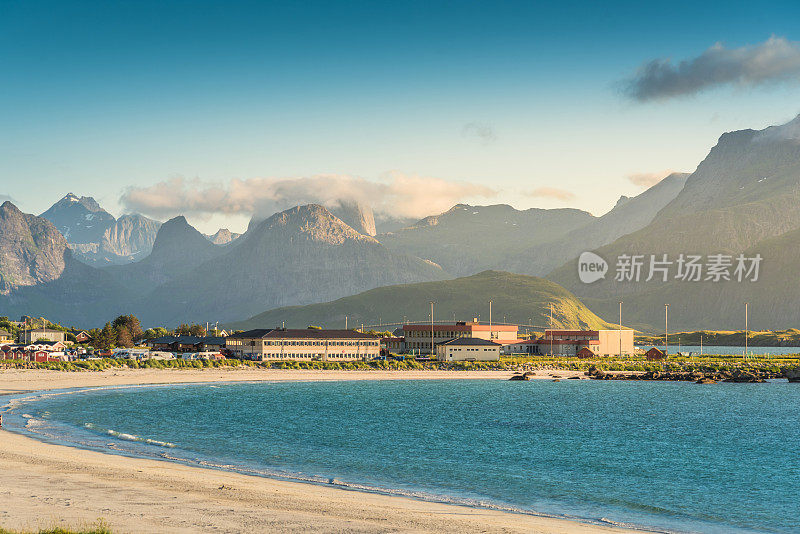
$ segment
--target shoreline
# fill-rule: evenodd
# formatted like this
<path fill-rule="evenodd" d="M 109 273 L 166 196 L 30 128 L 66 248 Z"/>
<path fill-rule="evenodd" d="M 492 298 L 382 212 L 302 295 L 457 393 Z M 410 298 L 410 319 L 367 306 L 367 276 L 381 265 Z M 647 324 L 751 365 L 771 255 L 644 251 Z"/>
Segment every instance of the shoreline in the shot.
<path fill-rule="evenodd" d="M 189 465 L 175 461 L 133 457 L 50 443 L 3 429 L 0 460 L 0 497 L 8 506 L 0 512 L 0 527 L 22 529 L 89 525 L 102 517 L 114 532 L 159 531 L 179 532 L 294 531 L 381 532 L 390 531 L 439 532 L 643 532 L 566 518 L 447 503 L 322 484 L 281 479 Z M 18 396 L 58 389 L 221 382 L 344 380 L 507 379 L 513 372 L 489 371 L 340 371 L 238 370 L 205 369 L 201 370 L 111 370 L 100 372 L 67 372 L 36 370 L 0 370 L 0 394 Z M 553 379 L 555 372 L 545 371 L 535 378 Z"/>

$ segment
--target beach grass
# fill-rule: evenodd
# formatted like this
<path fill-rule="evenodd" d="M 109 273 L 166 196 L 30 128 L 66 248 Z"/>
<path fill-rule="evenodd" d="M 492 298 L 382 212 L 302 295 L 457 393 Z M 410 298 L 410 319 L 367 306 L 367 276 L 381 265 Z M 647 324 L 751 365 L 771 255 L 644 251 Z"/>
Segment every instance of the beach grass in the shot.
<path fill-rule="evenodd" d="M 6 529 L 0 526 L 0 534 L 113 534 L 113 532 L 104 520 L 101 519 L 90 525 L 74 528 L 57 526 L 32 530 L 27 529 L 23 530 L 18 530 Z"/>

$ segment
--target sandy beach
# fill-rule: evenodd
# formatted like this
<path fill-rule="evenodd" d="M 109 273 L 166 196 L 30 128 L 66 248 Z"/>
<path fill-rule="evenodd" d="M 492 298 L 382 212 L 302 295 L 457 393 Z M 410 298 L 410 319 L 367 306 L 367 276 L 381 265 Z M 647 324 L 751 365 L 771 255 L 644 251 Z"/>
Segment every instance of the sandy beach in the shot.
<path fill-rule="evenodd" d="M 0 527 L 32 530 L 59 525 L 77 527 L 102 519 L 116 532 L 528 532 L 555 533 L 624 532 L 619 528 L 586 524 L 565 520 L 420 501 L 409 498 L 362 493 L 338 488 L 277 480 L 181 465 L 173 462 L 131 458 L 44 443 L 3 430 L 0 437 Z M 0 370 L 0 395 L 51 389 L 116 385 L 268 380 L 346 380 L 509 378 L 510 372 L 368 371 L 302 371 L 245 369 L 229 370 L 114 370 L 78 373 L 35 370 Z M 553 373 L 565 378 L 575 373 L 542 372 L 538 377 L 553 379 Z"/>

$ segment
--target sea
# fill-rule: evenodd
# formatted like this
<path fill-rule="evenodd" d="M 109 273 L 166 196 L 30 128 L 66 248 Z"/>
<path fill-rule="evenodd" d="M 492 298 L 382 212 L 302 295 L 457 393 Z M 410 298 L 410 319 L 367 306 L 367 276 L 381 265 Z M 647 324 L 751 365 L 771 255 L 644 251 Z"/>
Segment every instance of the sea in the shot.
<path fill-rule="evenodd" d="M 670 340 L 669 353 L 673 354 L 679 351 L 683 354 L 693 353 L 695 355 L 734 355 L 743 356 L 745 352 L 745 346 L 725 346 L 705 345 L 701 347 L 692 345 L 680 345 L 676 342 Z M 764 356 L 768 357 L 773 356 L 796 355 L 800 354 L 800 347 L 770 347 L 750 346 L 746 348 L 748 356 Z M 659 345 L 637 345 L 636 347 L 646 350 L 651 347 L 663 348 L 663 344 Z"/>
<path fill-rule="evenodd" d="M 4 426 L 46 441 L 130 456 L 159 458 L 182 463 L 360 491 L 408 496 L 412 498 L 668 532 L 800 532 L 800 385 L 778 380 L 760 384 L 712 384 L 575 380 L 400 380 L 378 381 L 272 382 L 119 387 L 49 392 L 5 401 Z"/>

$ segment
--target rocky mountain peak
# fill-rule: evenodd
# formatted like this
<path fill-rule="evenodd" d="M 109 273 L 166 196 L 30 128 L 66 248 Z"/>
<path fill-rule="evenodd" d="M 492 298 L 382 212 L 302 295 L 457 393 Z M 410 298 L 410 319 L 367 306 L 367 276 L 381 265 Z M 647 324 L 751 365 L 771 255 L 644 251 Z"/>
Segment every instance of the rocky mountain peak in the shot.
<path fill-rule="evenodd" d="M 220 228 L 215 234 L 206 236 L 209 241 L 216 245 L 225 245 L 239 238 L 241 234 L 232 232 L 226 228 Z"/>

